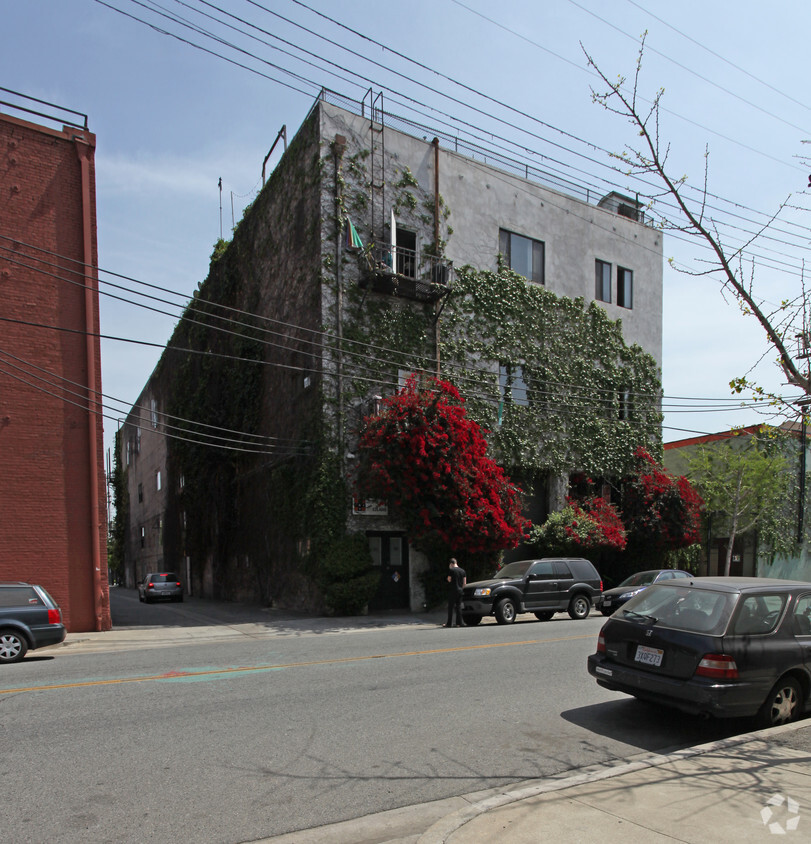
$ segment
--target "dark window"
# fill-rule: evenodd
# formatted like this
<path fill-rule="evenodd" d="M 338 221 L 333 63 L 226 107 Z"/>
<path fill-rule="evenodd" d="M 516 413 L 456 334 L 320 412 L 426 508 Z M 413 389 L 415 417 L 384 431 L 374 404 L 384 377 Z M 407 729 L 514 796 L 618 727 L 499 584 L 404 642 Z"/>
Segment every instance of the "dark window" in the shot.
<path fill-rule="evenodd" d="M 395 271 L 399 274 L 409 278 L 416 278 L 416 233 L 405 230 L 398 227 L 396 231 L 396 264 Z"/>
<path fill-rule="evenodd" d="M 630 309 L 633 307 L 633 271 L 622 267 L 617 267 L 617 305 Z"/>
<path fill-rule="evenodd" d="M 141 503 L 143 502 L 143 484 L 139 482 L 138 487 L 138 493 L 137 491 L 138 502 Z"/>
<path fill-rule="evenodd" d="M 595 263 L 596 275 L 595 298 L 599 301 L 610 303 L 612 301 L 611 296 L 611 264 L 601 260 L 597 259 Z"/>
<path fill-rule="evenodd" d="M 545 247 L 543 242 L 536 240 L 501 229 L 499 233 L 499 251 L 504 257 L 508 266 L 515 271 L 534 283 L 545 284 L 544 264 L 545 260 Z"/>
<path fill-rule="evenodd" d="M 154 583 L 162 583 L 177 582 L 179 577 L 174 573 L 164 573 L 162 574 L 157 574 L 152 576 L 150 580 Z"/>
<path fill-rule="evenodd" d="M 541 561 L 533 565 L 529 572 L 530 576 L 539 579 L 544 579 L 549 580 L 554 579 L 557 575 L 555 569 L 555 565 L 553 561 Z"/>
<path fill-rule="evenodd" d="M 32 605 L 41 605 L 42 602 L 36 592 L 32 587 L 5 587 L 0 589 L 0 607 L 18 607 Z"/>
<path fill-rule="evenodd" d="M 140 547 L 143 548 L 145 547 L 145 542 L 146 530 L 144 526 L 140 526 Z"/>

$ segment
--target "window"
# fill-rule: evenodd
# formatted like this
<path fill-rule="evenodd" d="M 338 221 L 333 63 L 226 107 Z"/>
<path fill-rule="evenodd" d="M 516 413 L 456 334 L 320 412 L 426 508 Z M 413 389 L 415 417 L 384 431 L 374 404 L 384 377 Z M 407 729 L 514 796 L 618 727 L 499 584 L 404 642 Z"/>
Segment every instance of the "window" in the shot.
<path fill-rule="evenodd" d="M 159 492 L 160 491 L 162 486 L 161 473 L 160 471 L 157 471 L 155 475 L 156 481 L 156 488 Z"/>
<path fill-rule="evenodd" d="M 141 503 L 143 502 L 143 484 L 139 482 L 137 490 L 138 502 Z"/>
<path fill-rule="evenodd" d="M 501 402 L 509 402 L 523 407 L 529 406 L 528 389 L 524 379 L 524 370 L 522 365 L 506 364 L 499 364 L 499 386 Z"/>
<path fill-rule="evenodd" d="M 596 275 L 595 298 L 596 300 L 609 303 L 612 301 L 611 296 L 611 264 L 598 259 L 595 263 Z"/>
<path fill-rule="evenodd" d="M 405 230 L 398 227 L 396 231 L 396 263 L 395 272 L 409 278 L 416 278 L 416 268 L 417 242 L 416 233 Z"/>
<path fill-rule="evenodd" d="M 131 439 L 127 439 L 126 444 L 126 464 L 127 466 L 131 465 L 131 457 L 132 443 Z"/>
<path fill-rule="evenodd" d="M 144 526 L 140 526 L 140 547 L 144 549 L 145 545 L 146 530 Z"/>
<path fill-rule="evenodd" d="M 139 454 L 141 445 L 141 429 L 139 425 L 136 429 L 135 446 L 135 454 Z"/>
<path fill-rule="evenodd" d="M 633 307 L 633 271 L 619 266 L 617 267 L 617 305 L 630 309 Z"/>
<path fill-rule="evenodd" d="M 794 612 L 794 627 L 795 635 L 807 636 L 811 636 L 811 596 L 805 595 L 796 601 Z"/>
<path fill-rule="evenodd" d="M 151 423 L 153 428 L 158 428 L 158 421 L 157 402 L 154 398 L 150 400 L 150 405 Z"/>
<path fill-rule="evenodd" d="M 543 285 L 545 281 L 544 267 L 545 259 L 545 246 L 543 242 L 500 229 L 499 234 L 499 250 L 506 260 L 507 265 L 512 269 L 534 283 Z"/>
<path fill-rule="evenodd" d="M 627 421 L 631 420 L 632 408 L 631 391 L 626 389 L 619 392 L 619 416 L 620 420 Z"/>

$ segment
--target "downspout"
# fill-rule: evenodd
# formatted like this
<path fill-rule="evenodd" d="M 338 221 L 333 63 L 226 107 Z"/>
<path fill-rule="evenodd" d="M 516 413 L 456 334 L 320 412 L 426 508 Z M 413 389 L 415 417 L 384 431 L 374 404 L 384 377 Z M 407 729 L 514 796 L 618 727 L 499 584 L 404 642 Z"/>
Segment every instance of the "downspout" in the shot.
<path fill-rule="evenodd" d="M 434 260 L 438 262 L 440 255 L 440 221 L 439 217 L 440 213 L 439 194 L 439 141 L 437 136 L 432 141 L 434 149 L 434 251 L 435 253 Z M 439 312 L 435 303 L 435 318 L 434 322 L 435 334 L 436 366 L 436 377 L 439 381 L 441 375 L 440 342 Z M 436 262 L 432 267 L 432 271 L 434 266 L 439 266 Z"/>
<path fill-rule="evenodd" d="M 95 631 L 102 631 L 103 596 L 101 585 L 101 572 L 100 523 L 98 502 L 99 496 L 98 471 L 97 419 L 98 407 L 95 395 L 97 371 L 95 350 L 96 330 L 94 320 L 94 293 L 97 289 L 93 269 L 92 232 L 92 219 L 89 152 L 91 147 L 84 135 L 73 135 L 81 170 L 84 280 L 85 330 L 85 339 L 87 370 L 88 412 L 88 461 L 89 481 L 92 582 L 94 599 Z"/>
<path fill-rule="evenodd" d="M 342 204 L 340 171 L 342 158 L 346 147 L 346 137 L 336 134 L 332 146 L 335 170 L 334 191 L 334 200 L 336 231 L 335 254 L 336 312 L 336 329 L 337 347 L 336 370 L 337 392 L 337 426 L 338 444 L 341 468 L 343 474 L 345 461 L 343 392 L 342 329 L 342 237 L 344 222 L 341 214 Z"/>

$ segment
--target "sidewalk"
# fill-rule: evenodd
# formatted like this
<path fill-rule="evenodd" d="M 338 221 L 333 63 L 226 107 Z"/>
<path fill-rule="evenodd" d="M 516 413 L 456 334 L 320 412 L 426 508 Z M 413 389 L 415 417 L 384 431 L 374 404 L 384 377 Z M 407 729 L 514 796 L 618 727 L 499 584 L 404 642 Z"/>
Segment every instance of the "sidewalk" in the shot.
<path fill-rule="evenodd" d="M 524 783 L 507 790 L 499 789 L 378 814 L 337 824 L 265 839 L 265 844 L 485 844 L 504 841 L 513 844 L 533 844 L 552 839 L 558 844 L 577 844 L 598 840 L 605 844 L 654 844 L 685 841 L 689 844 L 767 842 L 775 835 L 790 836 L 788 840 L 808 840 L 811 823 L 811 721 L 806 721 L 731 738 L 666 755 L 644 755 L 624 764 L 593 767 L 573 775 Z"/>

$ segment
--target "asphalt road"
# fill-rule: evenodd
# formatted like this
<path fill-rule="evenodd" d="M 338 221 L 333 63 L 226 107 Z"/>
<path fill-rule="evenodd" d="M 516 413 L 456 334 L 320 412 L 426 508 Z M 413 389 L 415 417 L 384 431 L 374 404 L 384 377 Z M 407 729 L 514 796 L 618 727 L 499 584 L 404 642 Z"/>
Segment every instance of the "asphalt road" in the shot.
<path fill-rule="evenodd" d="M 603 620 L 598 615 L 581 622 L 558 616 L 547 624 L 532 621 L 449 630 L 427 625 L 386 626 L 329 633 L 330 626 L 301 624 L 296 635 L 268 635 L 211 643 L 99 653 L 38 652 L 0 671 L 0 748 L 5 837 L 12 842 L 178 842 L 241 842 L 556 773 L 609 760 L 707 742 L 733 733 L 742 727 L 668 714 L 598 688 L 584 668 Z M 139 606 L 131 593 L 119 593 L 119 613 L 132 613 L 132 624 L 193 624 L 196 612 L 206 625 L 229 611 L 203 604 Z"/>

